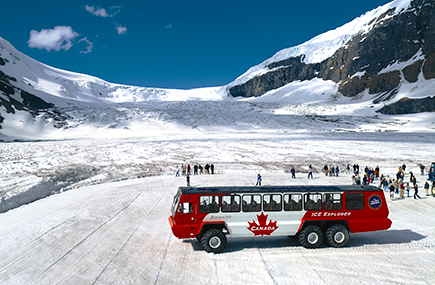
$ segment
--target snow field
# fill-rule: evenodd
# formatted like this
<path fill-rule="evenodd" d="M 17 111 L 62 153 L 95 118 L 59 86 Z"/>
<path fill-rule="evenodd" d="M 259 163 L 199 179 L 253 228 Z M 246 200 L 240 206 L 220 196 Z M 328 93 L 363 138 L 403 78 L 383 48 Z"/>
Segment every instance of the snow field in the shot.
<path fill-rule="evenodd" d="M 435 198 L 424 196 L 421 190 L 422 201 L 409 198 L 392 201 L 387 199 L 393 224 L 390 230 L 386 231 L 352 234 L 349 245 L 342 249 L 331 248 L 323 245 L 318 249 L 311 250 L 301 247 L 296 240 L 286 237 L 229 238 L 226 250 L 221 254 L 207 254 L 196 240 L 179 240 L 172 235 L 167 219 L 170 214 L 172 200 L 178 186 L 185 185 L 185 178 L 165 175 L 84 187 L 57 194 L 10 211 L 0 214 L 0 254 L 4 257 L 0 261 L 0 284 L 166 284 L 170 283 L 197 284 L 433 284 L 435 279 L 431 265 L 435 263 L 435 224 L 432 219 L 435 212 Z M 325 177 L 315 173 L 315 179 L 306 180 L 305 175 L 298 175 L 295 181 L 289 173 L 263 172 L 263 185 L 305 184 L 348 184 L 350 174 L 344 174 L 338 177 Z M 238 173 L 192 176 L 192 184 L 196 186 L 229 185 L 253 185 L 256 173 Z M 416 176 L 421 182 L 423 177 Z"/>
<path fill-rule="evenodd" d="M 289 172 L 292 166 L 299 172 L 307 172 L 309 164 L 313 165 L 314 172 L 321 172 L 324 164 L 339 165 L 343 174 L 346 164 L 359 163 L 361 167 L 381 167 L 381 172 L 388 171 L 394 174 L 398 167 L 404 163 L 415 173 L 419 173 L 419 163 L 429 166 L 433 159 L 428 156 L 434 148 L 434 135 L 430 133 L 298 133 L 260 130 L 247 132 L 189 132 L 185 134 L 159 135 L 138 138 L 114 139 L 82 139 L 13 143 L 0 144 L 0 170 L 3 174 L 0 178 L 0 212 L 44 197 L 50 194 L 84 186 L 135 178 L 175 173 L 175 166 L 183 164 L 215 164 L 217 173 L 241 173 L 265 171 L 281 173 Z"/>

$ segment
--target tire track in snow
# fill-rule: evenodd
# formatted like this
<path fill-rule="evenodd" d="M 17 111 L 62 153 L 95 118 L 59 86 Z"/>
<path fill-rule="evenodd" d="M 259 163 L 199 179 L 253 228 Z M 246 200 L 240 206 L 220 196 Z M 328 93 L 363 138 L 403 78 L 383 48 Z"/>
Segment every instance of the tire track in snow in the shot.
<path fill-rule="evenodd" d="M 113 262 L 120 254 L 124 249 L 130 241 L 134 235 L 143 223 L 154 210 L 160 202 L 162 200 L 163 194 L 162 194 L 152 208 L 148 212 L 137 226 L 130 235 L 126 242 L 123 245 L 103 269 L 91 284 L 95 284 L 98 280 L 104 273 L 109 267 Z M 143 192 L 141 192 L 135 199 L 139 197 Z M 133 203 L 130 203 L 127 207 L 131 204 Z M 168 241 L 168 245 L 169 247 L 169 243 Z M 166 257 L 166 253 L 165 251 L 165 255 Z"/>
<path fill-rule="evenodd" d="M 29 256 L 30 256 L 40 249 L 40 248 L 46 246 L 44 245 L 46 244 L 42 243 L 41 244 L 36 246 L 31 246 L 40 240 L 45 236 L 57 229 L 71 221 L 73 221 L 78 217 L 82 217 L 79 219 L 82 219 L 89 216 L 89 212 L 87 215 L 82 216 L 83 212 L 81 213 L 76 215 L 54 226 L 29 242 L 21 247 L 21 249 L 26 253 L 22 254 L 21 254 L 19 258 L 15 259 L 10 263 L 6 265 L 2 268 L 0 268 L 0 272 L 3 272 L 12 266 L 24 260 Z M 31 249 L 27 250 L 28 247 L 31 247 Z M 60 247 L 61 245 L 57 246 Z M 45 256 L 48 254 L 44 255 Z"/>
<path fill-rule="evenodd" d="M 36 276 L 37 278 L 43 275 L 44 274 L 63 259 L 67 256 L 74 250 L 86 241 L 90 237 L 108 223 L 114 219 L 132 205 L 143 192 L 140 192 L 132 201 L 120 210 L 114 215 L 103 223 L 101 224 L 90 233 L 73 246 L 72 248 L 65 253 L 59 258 L 47 267 L 46 269 Z"/>
<path fill-rule="evenodd" d="M 164 255 L 163 256 L 162 260 L 160 264 L 156 279 L 154 283 L 156 285 L 158 283 L 161 271 L 163 267 L 164 262 L 166 258 L 167 254 L 169 250 L 170 242 L 172 238 L 172 231 L 170 234 L 169 240 L 168 240 Z"/>
<path fill-rule="evenodd" d="M 261 258 L 261 260 L 267 272 L 273 283 L 273 284 L 277 285 L 278 284 L 273 275 L 268 267 L 266 263 L 266 260 L 265 260 L 260 248 L 257 248 L 259 254 Z"/>

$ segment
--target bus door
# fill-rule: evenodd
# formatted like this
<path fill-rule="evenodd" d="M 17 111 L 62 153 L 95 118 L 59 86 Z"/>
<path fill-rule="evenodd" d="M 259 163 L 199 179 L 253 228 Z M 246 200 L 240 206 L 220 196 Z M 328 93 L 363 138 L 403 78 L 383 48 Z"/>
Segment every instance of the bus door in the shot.
<path fill-rule="evenodd" d="M 186 196 L 182 196 L 181 202 L 179 204 L 177 210 L 177 214 L 179 217 L 181 221 L 181 223 L 185 225 L 192 224 L 196 223 L 196 221 L 194 213 L 194 207 L 192 199 L 190 195 L 184 195 Z"/>

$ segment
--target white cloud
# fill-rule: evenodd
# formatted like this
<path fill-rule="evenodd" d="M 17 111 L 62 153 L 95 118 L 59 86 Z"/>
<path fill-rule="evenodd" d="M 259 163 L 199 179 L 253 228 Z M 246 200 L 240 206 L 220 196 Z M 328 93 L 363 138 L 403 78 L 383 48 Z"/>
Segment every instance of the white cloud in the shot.
<path fill-rule="evenodd" d="M 170 24 L 166 26 L 165 29 L 169 29 L 172 28 L 172 24 Z"/>
<path fill-rule="evenodd" d="M 30 33 L 30 37 L 28 42 L 28 46 L 32 48 L 45 49 L 48 51 L 53 50 L 58 51 L 62 49 L 66 51 L 70 49 L 73 45 L 72 40 L 79 35 L 69 26 L 57 26 L 53 29 L 43 29 L 39 32 L 33 29 Z"/>
<path fill-rule="evenodd" d="M 80 51 L 80 53 L 86 54 L 92 52 L 93 47 L 93 43 L 88 40 L 86 36 L 85 38 L 79 40 L 79 42 L 83 42 L 83 41 L 87 43 L 88 45 L 86 49 L 86 51 Z"/>
<path fill-rule="evenodd" d="M 105 8 L 102 8 L 93 6 L 85 5 L 85 9 L 90 13 L 96 16 L 103 17 L 112 17 L 116 15 L 119 11 L 120 6 L 115 6 L 110 8 L 110 12 L 112 13 L 108 13 Z"/>
<path fill-rule="evenodd" d="M 127 28 L 124 26 L 117 26 L 119 25 L 116 26 L 117 32 L 119 35 L 126 34 L 127 32 Z"/>

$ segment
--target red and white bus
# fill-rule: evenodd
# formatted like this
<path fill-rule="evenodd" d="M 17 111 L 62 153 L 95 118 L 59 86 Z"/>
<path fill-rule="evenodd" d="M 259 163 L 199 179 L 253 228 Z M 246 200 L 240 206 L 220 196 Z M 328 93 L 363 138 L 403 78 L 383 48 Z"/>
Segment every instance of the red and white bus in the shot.
<path fill-rule="evenodd" d="M 274 236 L 296 236 L 300 244 L 307 248 L 315 248 L 320 246 L 325 238 L 328 245 L 335 247 L 344 247 L 349 241 L 350 233 L 386 230 L 391 227 L 392 221 L 388 218 L 389 212 L 385 198 L 382 190 L 372 186 L 356 185 L 347 186 L 273 186 L 251 187 L 180 187 L 175 195 L 169 220 L 173 234 L 180 239 L 196 238 L 207 252 L 219 253 L 223 251 L 227 242 L 226 236 L 237 237 Z"/>

